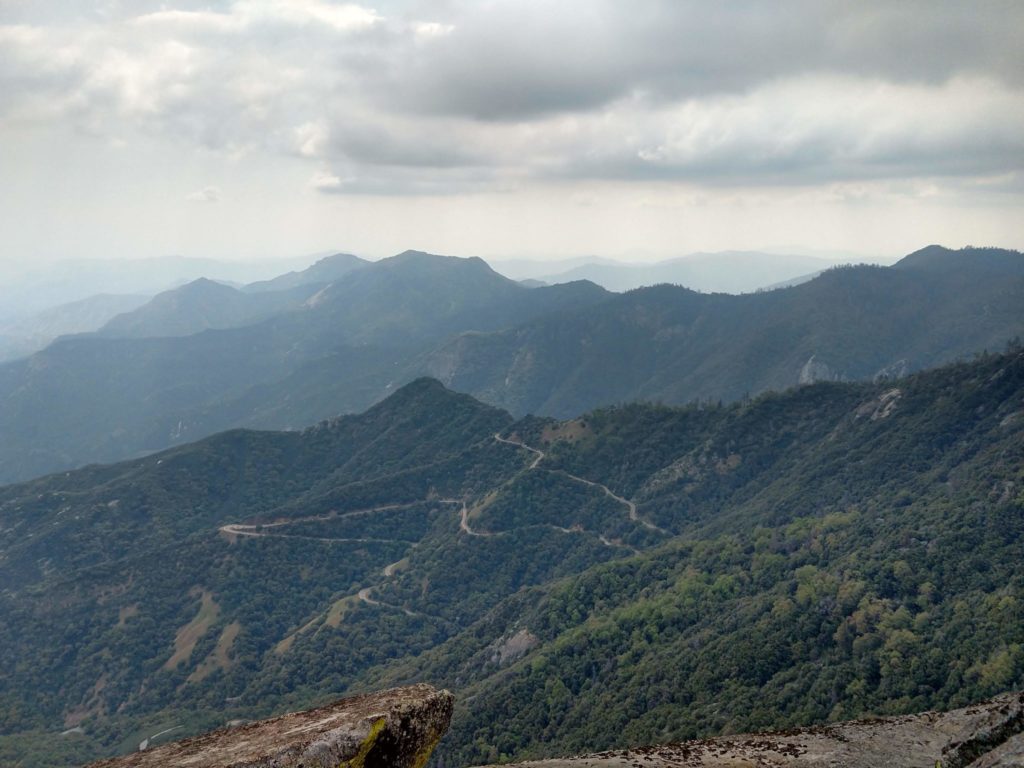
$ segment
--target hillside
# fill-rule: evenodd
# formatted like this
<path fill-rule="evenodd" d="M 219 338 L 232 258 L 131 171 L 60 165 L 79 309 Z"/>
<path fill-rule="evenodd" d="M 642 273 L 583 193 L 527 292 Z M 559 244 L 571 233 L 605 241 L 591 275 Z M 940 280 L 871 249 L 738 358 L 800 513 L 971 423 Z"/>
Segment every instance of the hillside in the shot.
<path fill-rule="evenodd" d="M 496 273 L 482 259 L 439 256 L 418 251 L 407 251 L 394 257 L 377 262 L 329 285 L 310 300 L 309 305 L 321 321 L 345 330 L 346 339 L 354 344 L 408 341 L 436 342 L 460 331 L 485 331 L 508 327 L 525 319 L 566 307 L 589 306 L 608 294 L 595 285 L 583 282 L 529 289 Z"/>
<path fill-rule="evenodd" d="M 416 376 L 395 379 L 420 354 L 458 331 L 496 331 L 558 308 L 585 306 L 607 297 L 604 290 L 586 282 L 529 290 L 493 272 L 480 259 L 458 259 L 411 252 L 356 269 L 329 286 L 309 285 L 285 291 L 243 292 L 205 280 L 169 293 L 119 321 L 134 338 L 99 337 L 63 339 L 27 359 L 0 366 L 0 432 L 7 438 L 0 447 L 0 482 L 26 478 L 95 461 L 112 461 L 186 442 L 234 426 L 301 427 L 341 413 L 361 410 Z M 291 308 L 297 298 L 303 305 L 257 323 L 173 338 L 168 334 L 199 329 L 214 322 L 240 323 L 240 316 L 278 305 Z"/>
<path fill-rule="evenodd" d="M 16 320 L 0 323 L 0 362 L 26 356 L 44 348 L 56 338 L 63 335 L 93 332 L 100 328 L 114 317 L 137 308 L 149 301 L 149 296 L 126 294 L 98 294 L 83 299 L 49 308 Z"/>
<path fill-rule="evenodd" d="M 290 272 L 268 280 L 251 283 L 238 289 L 223 283 L 201 278 L 159 294 L 142 306 L 113 318 L 100 329 L 99 334 L 107 337 L 124 338 L 187 336 L 211 329 L 226 329 L 255 324 L 282 314 L 305 309 L 307 300 L 319 291 L 369 263 L 353 255 L 339 253 L 323 258 L 304 270 Z"/>
<path fill-rule="evenodd" d="M 166 333 L 176 321 L 193 331 L 215 322 L 238 323 L 251 311 L 275 313 L 261 322 L 174 338 L 65 338 L 27 359 L 0 366 L 0 479 L 8 482 L 97 461 L 113 461 L 184 443 L 228 428 L 296 429 L 341 413 L 359 411 L 423 374 L 518 415 L 531 413 L 568 417 L 611 403 L 639 400 L 680 404 L 699 399 L 726 402 L 811 381 L 888 378 L 1003 346 L 1024 331 L 1024 255 L 995 249 L 946 250 L 933 245 L 892 267 L 851 267 L 829 270 L 811 281 L 787 289 L 740 296 L 698 293 L 667 284 L 613 296 L 589 281 L 527 288 L 494 272 L 483 261 L 410 252 L 352 269 L 331 284 L 249 293 L 205 283 L 189 287 L 213 298 L 181 303 L 174 299 L 169 313 L 161 314 L 155 301 L 135 314 L 140 334 Z"/>
<path fill-rule="evenodd" d="M 204 277 L 219 281 L 246 283 L 271 277 L 298 264 L 309 264 L 306 257 L 247 261 L 222 260 L 179 256 L 159 256 L 147 258 L 121 258 L 69 259 L 34 265 L 8 275 L 0 287 L 0 321 L 5 322 L 101 294 L 140 295 L 151 296 L 175 286 Z"/>
<path fill-rule="evenodd" d="M 325 285 L 336 281 L 369 263 L 365 260 L 351 254 L 338 253 L 320 259 L 312 265 L 303 270 L 293 271 L 268 280 L 254 282 L 244 286 L 243 290 L 251 293 L 288 290 L 306 285 L 320 284 Z"/>
<path fill-rule="evenodd" d="M 996 249 L 973 249 L 955 252 L 935 246 L 910 255 L 892 267 L 848 267 L 833 269 L 792 288 L 750 295 L 701 294 L 668 284 L 633 291 L 596 306 L 536 319 L 516 328 L 489 334 L 465 334 L 424 358 L 416 372 L 437 377 L 448 385 L 519 414 L 538 413 L 567 417 L 601 405 L 639 399 L 680 404 L 696 399 L 729 400 L 816 380 L 856 380 L 899 375 L 989 349 L 994 351 L 1024 332 L 1024 254 Z"/>
<path fill-rule="evenodd" d="M 247 293 L 225 284 L 202 278 L 185 285 L 159 294 L 142 306 L 114 317 L 97 331 L 99 335 L 114 338 L 131 338 L 188 336 L 210 329 L 227 329 L 253 324 L 282 313 L 300 309 L 315 290 L 315 286 L 301 285 L 287 290 Z"/>
<path fill-rule="evenodd" d="M 174 727 L 174 739 L 233 719 L 263 716 L 355 691 L 420 679 L 450 687 L 458 698 L 451 734 L 438 749 L 443 764 L 468 764 L 582 751 L 967 703 L 1024 684 L 1024 584 L 1018 566 L 1024 516 L 1024 354 L 1018 350 L 879 384 L 822 383 L 722 407 L 633 405 L 596 411 L 571 422 L 513 418 L 426 379 L 414 381 L 369 411 L 292 433 L 232 431 L 140 460 L 70 472 L 0 489 L 0 659 L 11 672 L 0 683 L 0 762 L 63 765 L 132 748 L 143 738 Z"/>

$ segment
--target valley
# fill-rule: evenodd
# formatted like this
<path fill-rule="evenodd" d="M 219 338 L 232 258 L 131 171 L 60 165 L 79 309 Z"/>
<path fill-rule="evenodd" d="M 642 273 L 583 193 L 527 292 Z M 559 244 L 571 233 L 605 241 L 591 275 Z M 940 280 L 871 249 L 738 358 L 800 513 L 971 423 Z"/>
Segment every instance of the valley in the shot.
<path fill-rule="evenodd" d="M 1013 686 L 1020 672 L 1022 583 L 1014 565 L 1020 539 L 1024 358 L 1016 350 L 879 384 L 821 383 L 730 405 L 628 405 L 596 410 L 568 423 L 532 416 L 520 420 L 425 378 L 412 382 L 372 409 L 294 433 L 231 431 L 143 459 L 46 477 L 0 490 L 1 657 L 47 660 L 15 670 L 0 686 L 3 760 L 59 766 L 124 749 L 173 724 L 192 734 L 218 724 L 315 704 L 337 694 L 426 680 L 457 692 L 456 714 L 438 759 L 467 764 L 640 744 L 737 728 L 782 727 L 871 712 L 894 713 L 973 700 Z M 46 733 L 82 727 L 55 742 Z"/>
<path fill-rule="evenodd" d="M 89 461 L 111 462 L 178 445 L 230 428 L 300 429 L 320 420 L 363 410 L 423 374 L 520 416 L 532 413 L 567 419 L 603 405 L 639 400 L 680 405 L 701 399 L 727 402 L 816 380 L 857 380 L 897 376 L 985 350 L 995 351 L 1024 332 L 1024 260 L 1018 252 L 995 249 L 949 250 L 934 246 L 909 255 L 891 267 L 842 267 L 796 286 L 747 295 L 705 294 L 666 284 L 615 295 L 585 281 L 529 289 L 496 273 L 482 261 L 408 252 L 372 264 L 339 254 L 277 283 L 255 284 L 243 290 L 199 282 L 187 285 L 111 322 L 98 334 L 63 338 L 27 359 L 0 364 L 0 430 L 9 437 L 0 447 L 0 483 L 78 467 Z"/>
<path fill-rule="evenodd" d="M 0 3 L 0 768 L 797 768 L 1024 768 L 1024 2 L 607 2 L 264 0 Z"/>

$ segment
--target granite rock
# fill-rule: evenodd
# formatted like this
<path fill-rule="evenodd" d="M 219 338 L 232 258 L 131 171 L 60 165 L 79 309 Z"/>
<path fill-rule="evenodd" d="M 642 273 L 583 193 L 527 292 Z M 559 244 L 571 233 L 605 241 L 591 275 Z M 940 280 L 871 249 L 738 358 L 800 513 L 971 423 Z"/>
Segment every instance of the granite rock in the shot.
<path fill-rule="evenodd" d="M 943 713 L 929 712 L 909 716 L 867 719 L 789 731 L 723 737 L 617 751 L 608 751 L 586 756 L 516 763 L 503 768 L 725 768 L 781 768 L 785 767 L 858 768 L 1001 768 L 1024 765 L 1024 743 L 1019 735 L 1024 731 L 1024 693 L 1007 694 L 973 706 Z"/>
<path fill-rule="evenodd" d="M 326 706 L 221 730 L 118 758 L 92 763 L 92 768 L 423 768 L 435 746 L 449 726 L 455 698 L 448 692 L 436 690 L 426 685 L 416 685 L 342 699 Z"/>

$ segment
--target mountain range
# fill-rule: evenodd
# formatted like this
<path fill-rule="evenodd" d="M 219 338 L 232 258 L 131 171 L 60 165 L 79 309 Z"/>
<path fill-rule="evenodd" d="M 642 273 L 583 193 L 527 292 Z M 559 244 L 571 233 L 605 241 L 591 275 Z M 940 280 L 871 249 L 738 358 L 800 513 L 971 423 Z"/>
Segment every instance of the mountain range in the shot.
<path fill-rule="evenodd" d="M 95 331 L 119 315 L 139 308 L 150 300 L 151 296 L 131 294 L 111 294 L 101 293 L 86 298 L 52 307 L 0 324 L 0 362 L 25 357 L 48 346 L 56 337 Z"/>
<path fill-rule="evenodd" d="M 665 283 L 680 285 L 699 292 L 741 294 L 766 289 L 782 283 L 807 280 L 814 275 L 839 264 L 835 261 L 811 256 L 772 254 L 748 251 L 726 251 L 713 253 L 698 253 L 651 263 L 630 263 L 599 261 L 587 262 L 559 272 L 538 272 L 531 276 L 549 284 L 585 279 L 616 292 Z"/>
<path fill-rule="evenodd" d="M 89 467 L 0 488 L 0 763 L 42 766 L 70 765 L 238 720 L 303 707 L 347 693 L 423 679 L 453 689 L 458 700 L 451 733 L 439 748 L 437 764 L 459 765 L 551 755 L 959 705 L 1024 684 L 1024 581 L 1018 565 L 1024 520 L 1024 353 L 1017 345 L 1006 352 L 878 383 L 821 382 L 726 405 L 702 402 L 679 408 L 641 403 L 597 409 L 566 421 L 512 414 L 419 378 L 366 411 L 288 433 L 233 430 L 125 463 Z"/>
<path fill-rule="evenodd" d="M 0 288 L 0 322 L 10 322 L 60 305 L 82 300 L 98 294 L 151 295 L 201 277 L 236 283 L 248 283 L 273 277 L 285 270 L 308 266 L 314 257 L 235 261 L 181 256 L 165 256 L 143 259 L 73 259 L 59 260 L 12 272 L 9 264 L 5 269 Z"/>
<path fill-rule="evenodd" d="M 484 332 L 517 325 L 537 315 L 599 301 L 609 294 L 593 284 L 579 283 L 528 289 L 493 272 L 482 260 L 434 256 L 412 251 L 353 270 L 344 278 L 328 284 L 314 283 L 279 291 L 241 291 L 204 280 L 164 294 L 134 312 L 111 320 L 105 332 L 62 338 L 29 358 L 0 365 L 0 431 L 8 438 L 0 448 L 0 482 L 81 465 L 86 460 L 109 461 L 154 450 L 217 431 L 253 415 L 249 401 L 255 397 L 257 409 L 271 411 L 277 427 L 300 427 L 340 412 L 357 410 L 382 397 L 415 357 L 458 332 L 472 329 Z M 284 310 L 254 324 L 207 330 L 183 336 L 174 334 L 213 323 L 232 325 L 277 303 Z M 324 384 L 310 393 L 306 401 L 302 386 Z M 112 336 L 119 327 L 134 337 Z M 302 382 L 293 392 L 291 382 Z"/>
<path fill-rule="evenodd" d="M 490 334 L 466 333 L 424 358 L 423 371 L 454 388 L 521 414 L 530 412 L 567 417 L 603 404 L 641 399 L 677 404 L 695 399 L 732 399 L 818 380 L 853 380 L 896 376 L 986 349 L 995 350 L 1024 331 L 1024 258 L 1019 252 L 983 248 L 955 252 L 935 246 L 913 253 L 891 267 L 859 266 L 834 268 L 805 283 L 787 289 L 740 296 L 698 293 L 678 286 L 662 285 L 628 292 L 591 307 L 542 317 L 514 328 Z"/>
<path fill-rule="evenodd" d="M 139 308 L 111 319 L 96 333 L 61 338 L 30 357 L 0 365 L 0 483 L 80 466 L 89 461 L 114 461 L 179 444 L 235 426 L 293 430 L 342 413 L 359 411 L 425 374 L 519 416 L 529 413 L 567 417 L 601 405 L 638 399 L 680 404 L 699 399 L 730 401 L 807 382 L 892 377 L 1001 346 L 1024 331 L 1024 257 L 1018 252 L 984 248 L 953 251 L 932 245 L 889 267 L 858 266 L 833 269 L 795 287 L 748 295 L 706 294 L 665 284 L 614 295 L 587 281 L 530 288 L 499 275 L 481 260 L 438 256 L 412 251 L 373 263 L 340 253 L 302 271 L 240 289 L 203 279 L 162 294 Z"/>

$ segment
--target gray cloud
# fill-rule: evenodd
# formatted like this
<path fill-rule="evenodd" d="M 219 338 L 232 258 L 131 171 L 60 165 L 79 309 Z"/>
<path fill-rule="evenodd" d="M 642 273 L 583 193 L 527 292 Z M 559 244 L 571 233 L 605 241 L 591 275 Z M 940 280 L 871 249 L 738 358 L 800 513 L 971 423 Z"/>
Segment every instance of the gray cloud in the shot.
<path fill-rule="evenodd" d="M 208 203 L 219 202 L 223 196 L 221 189 L 216 186 L 208 186 L 191 193 L 186 196 L 186 200 L 193 202 L 203 202 Z"/>
<path fill-rule="evenodd" d="M 69 122 L 82 131 L 117 141 L 126 127 L 237 157 L 268 151 L 307 160 L 315 188 L 334 193 L 429 194 L 503 187 L 546 179 L 672 180 L 700 184 L 818 184 L 845 180 L 1012 175 L 1024 167 L 1024 4 L 1013 2 L 801 2 L 708 4 L 678 0 L 626 4 L 609 0 L 384 3 L 378 10 L 326 0 L 240 0 L 228 3 L 111 3 L 89 10 L 45 2 L 0 10 L 0 127 Z"/>
<path fill-rule="evenodd" d="M 773 4 L 752 1 L 713 5 L 675 0 L 631 4 L 603 0 L 551 3 L 505 1 L 469 9 L 449 34 L 432 42 L 429 51 L 405 48 L 403 65 L 380 70 L 391 77 L 372 82 L 376 93 L 391 105 L 487 120 L 516 120 L 547 113 L 595 108 L 635 93 L 671 100 L 742 91 L 776 79 L 807 74 L 839 74 L 908 82 L 941 83 L 958 74 L 982 75 L 1019 84 L 1024 74 L 1020 49 L 1024 7 L 1018 3 L 834 3 L 810 1 Z"/>

